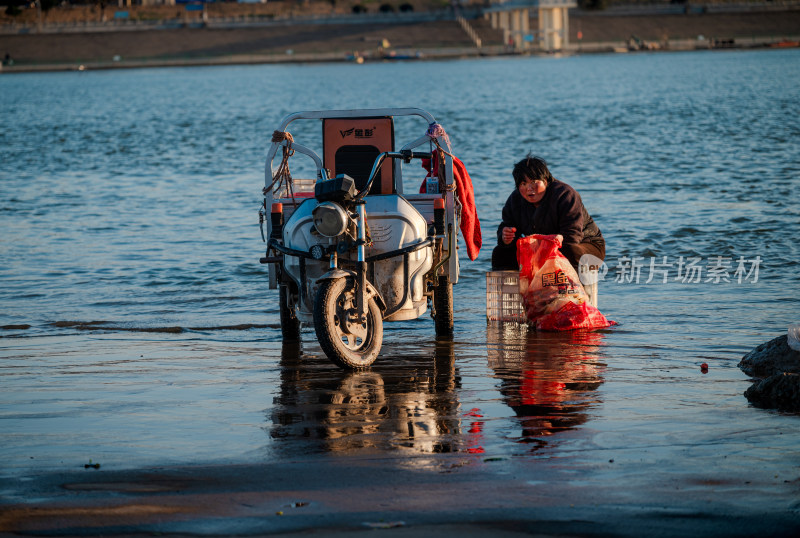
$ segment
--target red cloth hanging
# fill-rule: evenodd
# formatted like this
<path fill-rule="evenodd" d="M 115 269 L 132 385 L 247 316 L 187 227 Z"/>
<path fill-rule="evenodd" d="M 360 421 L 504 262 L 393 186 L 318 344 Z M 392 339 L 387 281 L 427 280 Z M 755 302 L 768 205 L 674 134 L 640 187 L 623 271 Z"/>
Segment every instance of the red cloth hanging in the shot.
<path fill-rule="evenodd" d="M 459 158 L 453 156 L 453 172 L 457 195 L 462 207 L 461 214 L 460 228 L 467 250 L 468 257 L 474 261 L 477 257 L 482 245 L 482 235 L 475 202 L 473 184 L 464 164 Z M 438 158 L 434 158 L 433 163 L 433 169 L 431 169 L 431 159 L 422 159 L 422 166 L 434 177 L 438 177 Z M 426 193 L 426 181 L 422 182 L 419 193 Z M 438 154 L 434 153 L 434 157 Z"/>

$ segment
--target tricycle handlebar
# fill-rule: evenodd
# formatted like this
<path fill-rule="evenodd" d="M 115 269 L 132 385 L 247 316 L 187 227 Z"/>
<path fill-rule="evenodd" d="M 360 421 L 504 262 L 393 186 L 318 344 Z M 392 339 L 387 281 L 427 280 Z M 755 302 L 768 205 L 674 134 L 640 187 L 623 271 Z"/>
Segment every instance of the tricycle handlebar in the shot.
<path fill-rule="evenodd" d="M 433 155 L 429 152 L 416 152 L 409 150 L 402 150 L 398 152 L 383 152 L 379 154 L 374 163 L 367 182 L 363 189 L 356 194 L 355 199 L 358 201 L 362 200 L 370 190 L 375 179 L 385 158 L 397 158 L 402 159 L 408 164 L 413 158 L 422 159 L 431 159 Z"/>

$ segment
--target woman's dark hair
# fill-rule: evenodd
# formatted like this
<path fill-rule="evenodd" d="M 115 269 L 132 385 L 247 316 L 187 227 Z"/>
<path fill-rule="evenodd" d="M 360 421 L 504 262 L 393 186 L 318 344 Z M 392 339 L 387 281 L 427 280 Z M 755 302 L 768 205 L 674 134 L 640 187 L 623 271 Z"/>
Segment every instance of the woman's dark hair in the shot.
<path fill-rule="evenodd" d="M 520 184 L 528 179 L 533 180 L 544 180 L 548 185 L 553 179 L 544 159 L 534 156 L 529 153 L 526 158 L 515 164 L 512 174 L 517 188 L 519 188 Z"/>

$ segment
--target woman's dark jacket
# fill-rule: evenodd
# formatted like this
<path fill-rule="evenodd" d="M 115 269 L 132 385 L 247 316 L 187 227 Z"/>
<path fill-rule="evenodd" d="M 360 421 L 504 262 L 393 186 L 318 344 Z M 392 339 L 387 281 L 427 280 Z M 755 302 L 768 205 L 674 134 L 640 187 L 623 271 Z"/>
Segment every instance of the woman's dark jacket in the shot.
<path fill-rule="evenodd" d="M 565 183 L 555 179 L 550 182 L 538 207 L 525 200 L 516 188 L 509 197 L 502 211 L 502 220 L 497 230 L 498 246 L 516 249 L 516 240 L 523 235 L 539 234 L 546 235 L 560 234 L 564 237 L 563 244 L 588 242 L 596 244 L 604 252 L 605 242 L 600 230 L 583 205 L 581 198 L 577 191 Z M 516 238 L 511 244 L 507 245 L 502 241 L 502 231 L 503 227 L 516 227 Z"/>

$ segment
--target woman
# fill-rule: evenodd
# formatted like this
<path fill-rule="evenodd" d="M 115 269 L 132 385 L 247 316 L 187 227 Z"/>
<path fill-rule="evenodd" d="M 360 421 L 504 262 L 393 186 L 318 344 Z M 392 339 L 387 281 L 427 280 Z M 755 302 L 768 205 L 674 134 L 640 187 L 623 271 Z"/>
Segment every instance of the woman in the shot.
<path fill-rule="evenodd" d="M 582 255 L 591 254 L 603 261 L 605 254 L 605 242 L 600 230 L 585 208 L 577 191 L 565 183 L 553 178 L 544 160 L 530 155 L 516 164 L 512 172 L 516 188 L 508 198 L 502 212 L 502 221 L 497 230 L 498 244 L 492 255 L 492 266 L 494 270 L 518 269 L 516 254 L 516 239 L 532 234 L 551 235 L 559 234 L 563 236 L 561 251 L 576 269 Z"/>

